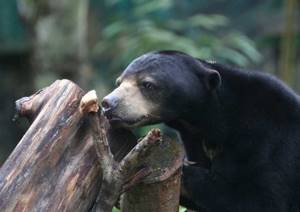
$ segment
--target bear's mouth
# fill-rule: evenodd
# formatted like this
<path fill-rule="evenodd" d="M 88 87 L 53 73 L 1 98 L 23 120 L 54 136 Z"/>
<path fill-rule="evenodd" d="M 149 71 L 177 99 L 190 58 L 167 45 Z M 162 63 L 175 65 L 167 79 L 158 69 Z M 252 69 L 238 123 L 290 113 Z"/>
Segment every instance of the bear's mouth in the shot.
<path fill-rule="evenodd" d="M 148 120 L 146 115 L 144 115 L 138 118 L 132 119 L 128 119 L 122 118 L 118 116 L 115 116 L 107 117 L 109 121 L 109 123 L 113 126 L 129 128 L 134 128 L 140 126 L 141 126 L 148 123 Z"/>

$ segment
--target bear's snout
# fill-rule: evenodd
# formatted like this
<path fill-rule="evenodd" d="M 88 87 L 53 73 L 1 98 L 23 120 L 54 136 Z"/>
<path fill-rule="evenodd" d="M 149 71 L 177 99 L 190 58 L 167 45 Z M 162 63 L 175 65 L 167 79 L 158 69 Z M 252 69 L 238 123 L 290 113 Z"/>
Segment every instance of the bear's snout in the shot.
<path fill-rule="evenodd" d="M 112 117 L 112 113 L 113 111 L 117 106 L 119 101 L 117 97 L 113 95 L 110 94 L 103 98 L 102 102 L 101 103 L 102 109 L 104 113 L 105 116 L 109 119 L 113 118 Z"/>

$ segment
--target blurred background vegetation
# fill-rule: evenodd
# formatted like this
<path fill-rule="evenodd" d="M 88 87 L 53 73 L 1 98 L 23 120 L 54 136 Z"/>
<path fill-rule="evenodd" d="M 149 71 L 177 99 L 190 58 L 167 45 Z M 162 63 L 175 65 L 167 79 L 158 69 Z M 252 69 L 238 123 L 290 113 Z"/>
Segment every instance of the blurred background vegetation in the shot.
<path fill-rule="evenodd" d="M 213 0 L 209 1 L 199 0 L 45 0 L 0 0 L 0 95 L 1 99 L 0 110 L 0 165 L 20 139 L 29 124 L 22 121 L 12 122 L 14 111 L 14 101 L 23 96 L 29 95 L 38 89 L 47 86 L 57 78 L 68 78 L 75 81 L 84 89 L 97 89 L 101 97 L 113 88 L 115 79 L 132 59 L 148 51 L 167 49 L 181 50 L 194 56 L 242 67 L 263 70 L 276 75 L 284 80 L 297 91 L 300 92 L 300 23 L 300 5 L 299 0 Z"/>

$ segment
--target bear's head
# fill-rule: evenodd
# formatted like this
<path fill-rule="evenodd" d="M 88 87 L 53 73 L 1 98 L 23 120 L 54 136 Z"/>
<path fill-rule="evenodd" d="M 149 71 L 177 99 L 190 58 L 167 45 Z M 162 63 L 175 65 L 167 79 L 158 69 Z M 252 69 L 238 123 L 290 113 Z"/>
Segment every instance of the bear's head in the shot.
<path fill-rule="evenodd" d="M 197 59 L 183 53 L 174 51 L 161 51 L 148 53 L 141 56 L 132 61 L 116 81 L 117 88 L 105 97 L 102 102 L 102 107 L 105 114 L 112 124 L 129 128 L 134 127 L 163 122 L 167 122 L 192 115 L 190 111 L 196 108 L 200 109 L 208 100 L 210 96 L 221 84 L 221 79 L 220 75 L 217 71 L 212 69 L 206 64 Z"/>

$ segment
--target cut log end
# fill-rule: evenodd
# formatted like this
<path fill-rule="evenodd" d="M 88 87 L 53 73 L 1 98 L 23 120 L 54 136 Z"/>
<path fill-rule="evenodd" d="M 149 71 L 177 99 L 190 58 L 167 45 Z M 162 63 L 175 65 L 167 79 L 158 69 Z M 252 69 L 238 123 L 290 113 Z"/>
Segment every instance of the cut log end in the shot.
<path fill-rule="evenodd" d="M 162 140 L 162 136 L 161 132 L 159 128 L 154 128 L 156 129 L 152 129 L 147 135 L 148 138 L 150 143 L 153 143 L 157 141 L 161 141 Z"/>
<path fill-rule="evenodd" d="M 80 105 L 80 112 L 83 113 L 98 112 L 99 110 L 99 104 L 97 95 L 95 90 L 92 90 L 85 94 L 81 100 Z"/>

